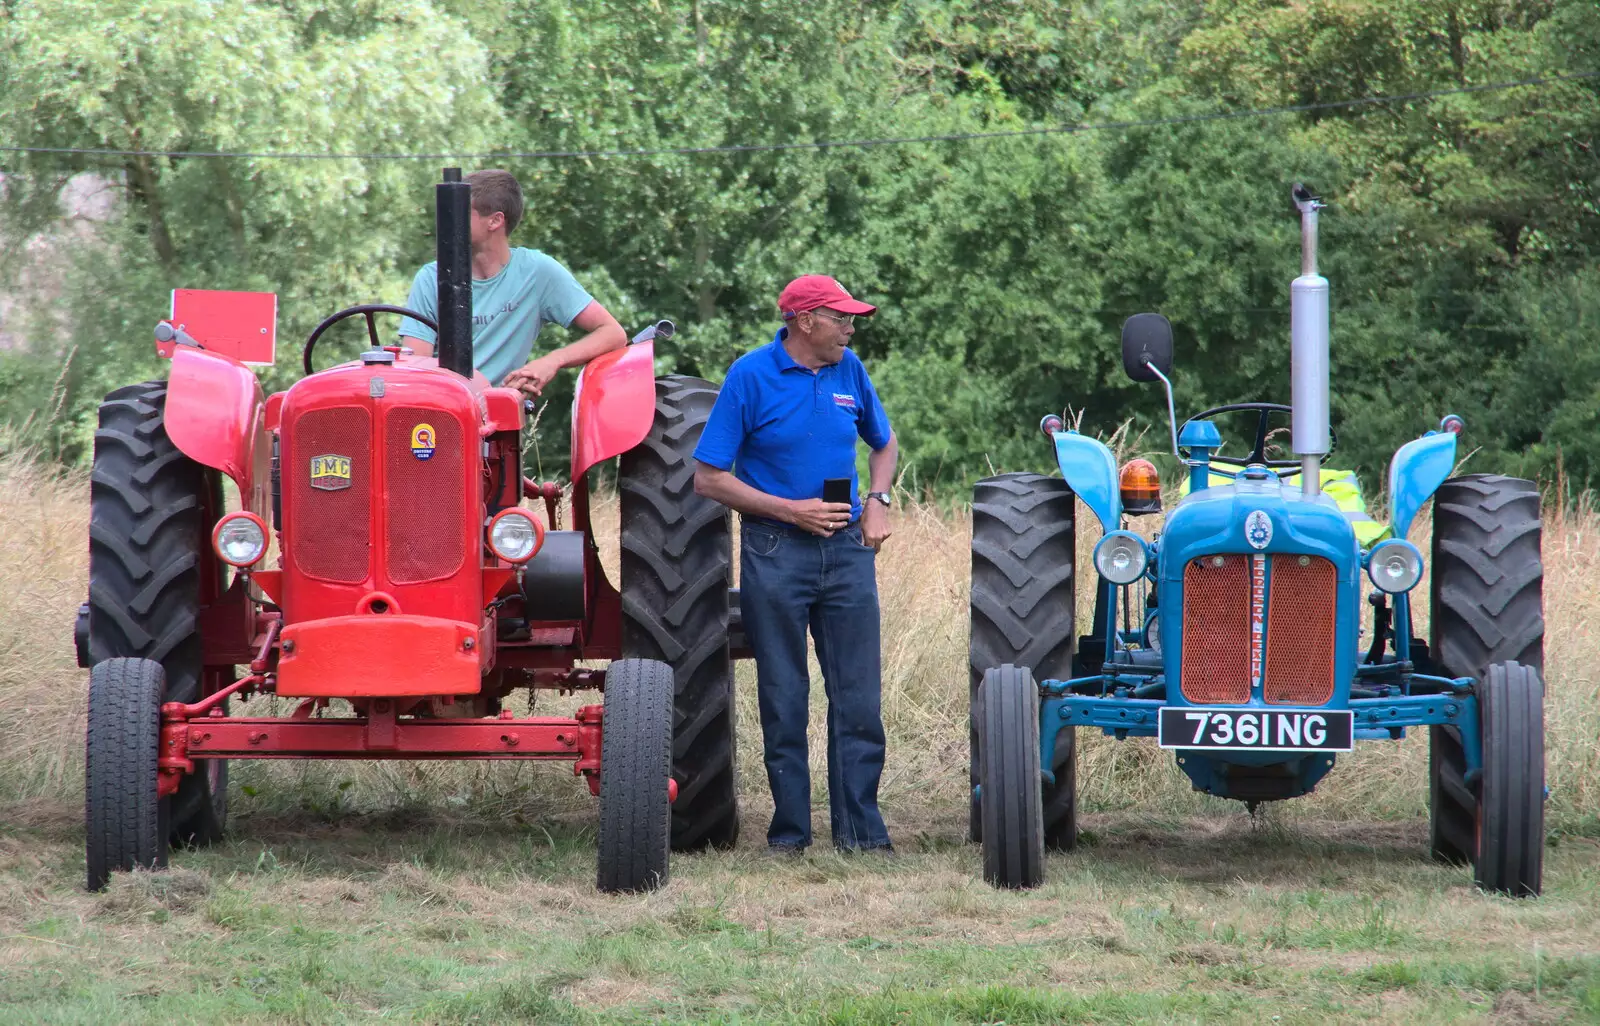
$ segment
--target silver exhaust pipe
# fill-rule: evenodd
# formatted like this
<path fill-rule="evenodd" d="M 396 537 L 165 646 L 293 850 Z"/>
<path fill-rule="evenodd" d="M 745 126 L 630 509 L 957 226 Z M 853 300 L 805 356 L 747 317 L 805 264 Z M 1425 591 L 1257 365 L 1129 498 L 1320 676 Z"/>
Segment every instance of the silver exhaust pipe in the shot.
<path fill-rule="evenodd" d="M 1329 344 L 1329 281 L 1317 272 L 1318 212 L 1324 205 L 1302 183 L 1294 184 L 1292 198 L 1302 217 L 1302 270 L 1291 286 L 1292 340 L 1292 446 L 1301 461 L 1303 497 L 1311 501 L 1320 494 L 1320 460 L 1329 450 Z"/>

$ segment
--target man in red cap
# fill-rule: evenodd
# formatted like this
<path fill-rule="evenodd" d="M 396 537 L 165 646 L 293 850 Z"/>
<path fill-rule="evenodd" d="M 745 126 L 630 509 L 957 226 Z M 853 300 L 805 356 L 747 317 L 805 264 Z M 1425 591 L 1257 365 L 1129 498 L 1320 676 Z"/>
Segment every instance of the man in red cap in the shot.
<path fill-rule="evenodd" d="M 886 746 L 881 714 L 881 642 L 874 556 L 890 534 L 887 511 L 897 455 L 896 439 L 867 373 L 849 346 L 855 318 L 876 312 L 826 275 L 807 275 L 790 282 L 777 302 L 785 323 L 772 342 L 739 358 L 731 367 L 696 449 L 696 491 L 741 512 L 740 602 L 744 629 L 755 658 L 766 766 L 775 806 L 767 843 L 777 851 L 800 851 L 812 842 L 807 734 L 810 681 L 807 663 L 807 631 L 814 640 L 828 702 L 827 762 L 833 843 L 843 850 L 893 850 L 876 801 Z M 856 463 L 858 438 L 869 445 L 870 491 L 858 497 Z"/>

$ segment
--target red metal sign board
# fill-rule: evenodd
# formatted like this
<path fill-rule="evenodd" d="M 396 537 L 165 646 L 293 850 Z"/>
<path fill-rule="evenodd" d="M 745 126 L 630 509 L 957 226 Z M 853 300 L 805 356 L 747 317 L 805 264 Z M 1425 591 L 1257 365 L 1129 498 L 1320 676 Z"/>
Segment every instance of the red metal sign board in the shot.
<path fill-rule="evenodd" d="M 224 354 L 252 366 L 272 366 L 275 356 L 275 327 L 277 306 L 275 293 L 244 292 L 191 289 L 174 289 L 172 295 L 170 322 L 198 341 L 208 351 Z M 170 357 L 174 343 L 156 343 L 160 356 Z"/>

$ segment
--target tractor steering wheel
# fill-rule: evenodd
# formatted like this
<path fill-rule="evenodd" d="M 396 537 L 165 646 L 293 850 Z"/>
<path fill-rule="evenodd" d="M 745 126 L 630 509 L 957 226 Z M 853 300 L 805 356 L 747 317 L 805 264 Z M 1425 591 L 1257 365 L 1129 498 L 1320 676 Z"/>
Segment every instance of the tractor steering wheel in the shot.
<path fill-rule="evenodd" d="M 437 323 L 431 318 L 418 312 L 402 307 L 384 304 L 365 304 L 351 307 L 333 314 L 321 322 L 310 334 L 303 351 L 303 367 L 306 375 L 313 375 L 312 355 L 315 344 L 325 331 L 338 322 L 356 315 L 365 315 L 370 340 L 374 349 L 382 348 L 376 329 L 373 314 L 378 313 L 393 313 L 412 318 L 437 332 Z"/>
<path fill-rule="evenodd" d="M 1258 402 L 1246 402 L 1218 406 L 1200 412 L 1187 419 L 1191 422 L 1210 419 L 1221 414 L 1244 412 L 1258 412 L 1257 426 L 1252 450 L 1242 462 L 1246 464 L 1257 464 L 1275 468 L 1300 469 L 1302 463 L 1298 460 L 1268 460 L 1265 455 L 1270 416 L 1274 413 L 1293 414 L 1293 407 L 1281 404 Z M 1319 462 L 1325 463 L 1337 447 L 1337 434 L 1330 423 L 1328 452 L 1322 455 Z M 1227 463 L 1241 462 L 1230 458 L 1221 458 Z"/>

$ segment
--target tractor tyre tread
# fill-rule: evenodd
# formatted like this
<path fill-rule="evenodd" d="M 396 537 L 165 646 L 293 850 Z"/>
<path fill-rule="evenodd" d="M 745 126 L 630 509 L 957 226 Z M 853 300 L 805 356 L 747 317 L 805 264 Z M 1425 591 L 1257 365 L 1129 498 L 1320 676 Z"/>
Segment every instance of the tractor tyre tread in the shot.
<path fill-rule="evenodd" d="M 1537 896 L 1541 892 L 1544 842 L 1545 748 L 1542 681 L 1536 669 L 1513 662 L 1489 666 L 1478 692 L 1483 744 L 1483 769 L 1479 787 L 1479 841 L 1474 878 L 1480 888 L 1519 897 Z"/>
<path fill-rule="evenodd" d="M 1514 477 L 1478 474 L 1449 479 L 1435 492 L 1430 577 L 1430 657 L 1445 676 L 1480 678 L 1491 664 L 1514 661 L 1542 673 L 1545 622 L 1543 618 L 1540 495 L 1534 482 Z"/>
<path fill-rule="evenodd" d="M 969 660 L 969 786 L 975 789 L 979 782 L 980 683 L 988 669 L 1006 664 L 1029 667 L 1037 680 L 1070 678 L 1075 635 L 1075 496 L 1063 479 L 1032 473 L 1007 473 L 981 480 L 974 486 L 971 567 Z M 1075 727 L 1059 727 L 1052 770 L 1056 783 L 1043 785 L 1045 844 L 1053 850 L 1073 850 L 1077 841 Z M 982 823 L 976 797 L 970 803 L 969 840 L 982 841 Z"/>
<path fill-rule="evenodd" d="M 1435 860 L 1452 865 L 1470 865 L 1476 857 L 1477 797 L 1465 782 L 1466 760 L 1460 732 L 1456 727 L 1432 725 L 1429 729 L 1430 744 L 1429 767 L 1430 854 Z"/>
<path fill-rule="evenodd" d="M 99 407 L 90 484 L 91 501 L 88 652 L 90 665 L 112 658 L 142 658 L 160 662 L 165 672 L 167 701 L 190 703 L 200 699 L 204 670 L 199 620 L 201 575 L 220 566 L 204 558 L 206 502 L 220 507 L 220 478 L 176 449 L 165 429 L 166 383 L 153 381 L 122 387 L 108 394 Z M 227 815 L 227 762 L 217 765 L 215 794 L 203 760 L 195 772 L 185 775 L 171 802 L 172 843 L 204 846 L 221 838 Z"/>
<path fill-rule="evenodd" d="M 137 658 L 109 658 L 91 667 L 88 695 L 85 755 L 85 807 L 87 890 L 103 890 L 112 872 L 166 867 L 170 833 L 165 819 L 171 802 L 159 796 L 160 709 L 165 694 L 164 674 L 160 662 Z"/>
<path fill-rule="evenodd" d="M 670 374 L 655 380 L 655 418 L 646 440 L 622 455 L 619 466 L 621 513 L 622 648 L 625 656 L 659 660 L 671 666 L 674 678 L 672 769 L 680 791 L 672 809 L 672 847 L 677 851 L 733 847 L 738 837 L 734 679 L 728 644 L 731 552 L 730 513 L 725 506 L 695 493 L 693 452 L 717 396 L 717 386 L 698 378 Z"/>
<path fill-rule="evenodd" d="M 983 729 L 979 742 L 982 776 L 979 801 L 983 835 L 982 846 L 984 879 L 994 886 L 1015 889 L 1037 887 L 1044 876 L 1044 830 L 1040 758 L 1039 691 L 1028 669 L 1008 664 L 987 670 L 979 688 Z"/>
<path fill-rule="evenodd" d="M 600 778 L 597 885 L 601 892 L 614 893 L 648 891 L 664 885 L 669 877 L 671 805 L 669 791 L 672 757 L 672 707 L 673 675 L 671 667 L 657 660 L 625 659 L 611 663 L 605 681 Z"/>

